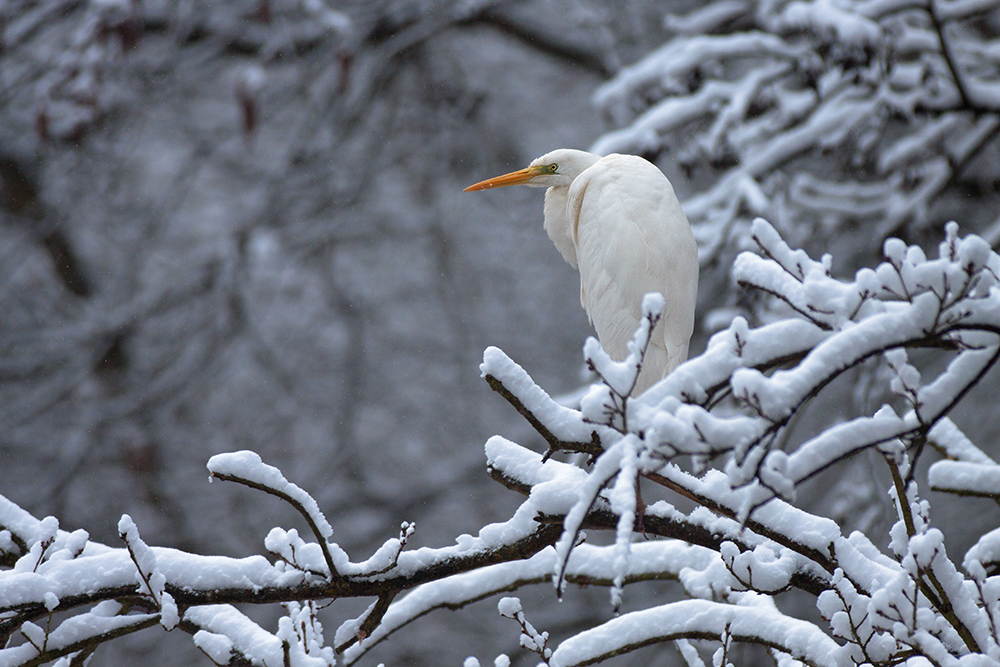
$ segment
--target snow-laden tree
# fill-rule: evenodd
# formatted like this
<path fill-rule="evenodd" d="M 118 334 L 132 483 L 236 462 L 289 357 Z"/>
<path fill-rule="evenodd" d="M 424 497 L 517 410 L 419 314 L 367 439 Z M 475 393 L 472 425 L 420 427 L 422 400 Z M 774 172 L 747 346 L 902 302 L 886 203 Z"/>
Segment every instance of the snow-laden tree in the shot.
<path fill-rule="evenodd" d="M 831 0 L 761 1 L 721 0 L 665 22 L 676 35 L 660 48 L 624 70 L 597 91 L 595 101 L 617 129 L 598 140 L 593 150 L 664 154 L 692 179 L 697 194 L 685 201 L 685 211 L 696 227 L 706 262 L 717 257 L 733 234 L 745 229 L 755 214 L 767 217 L 793 243 L 809 238 L 813 248 L 823 248 L 861 228 L 871 237 L 930 241 L 945 221 L 959 216 L 993 242 L 1000 233 L 996 211 L 1000 173 L 1000 4 L 986 0 Z"/>
<path fill-rule="evenodd" d="M 497 435 L 486 443 L 487 470 L 493 479 L 526 498 L 509 519 L 437 548 L 406 549 L 417 526 L 407 522 L 370 557 L 354 559 L 335 543 L 335 530 L 312 496 L 248 450 L 214 456 L 207 462 L 212 478 L 242 484 L 282 499 L 301 514 L 304 529 L 275 527 L 262 540 L 268 554 L 236 559 L 147 546 L 129 515 L 117 524 L 124 547 L 94 543 L 84 531 L 64 532 L 54 516 L 39 520 L 5 500 L 0 511 L 0 628 L 7 641 L 0 654 L 3 665 L 78 664 L 100 644 L 154 626 L 190 633 L 196 645 L 218 664 L 291 665 L 355 663 L 373 646 L 435 608 L 453 609 L 526 586 L 548 585 L 556 596 L 575 584 L 608 588 L 610 609 L 622 610 L 632 588 L 652 580 L 679 580 L 682 592 L 561 638 L 548 633 L 516 597 L 500 598 L 499 615 L 516 621 L 522 647 L 546 665 L 587 665 L 652 644 L 673 642 L 690 665 L 704 664 L 700 652 L 715 650 L 714 664 L 727 664 L 728 651 L 740 643 L 761 644 L 783 665 L 999 664 L 1000 660 L 1000 529 L 984 533 L 960 561 L 949 555 L 921 488 L 1000 499 L 1000 467 L 962 433 L 947 416 L 1000 358 L 1000 258 L 983 239 L 950 224 L 934 258 L 894 238 L 885 243 L 885 261 L 843 280 L 831 275 L 829 255 L 818 261 L 788 246 L 770 224 L 759 218 L 750 229 L 759 252 L 742 252 L 733 269 L 735 280 L 784 304 L 786 315 L 754 329 L 741 317 L 713 336 L 705 350 L 638 398 L 628 397 L 662 301 L 655 293 L 644 300 L 645 317 L 625 362 L 613 362 L 593 339 L 584 347 L 587 362 L 599 377 L 575 409 L 558 404 L 500 349 L 487 349 L 481 369 L 484 379 L 526 418 L 549 446 L 540 453 Z M 892 481 L 887 489 L 898 514 L 884 549 L 878 537 L 844 532 L 835 521 L 796 507 L 798 485 L 865 449 L 877 452 Z M 786 438 L 790 423 L 809 405 L 826 400 L 828 385 L 865 363 L 879 365 L 891 399 L 873 412 L 795 440 Z M 371 598 L 367 612 L 326 633 L 320 618 L 324 601 L 347 597 Z M 283 603 L 286 612 L 274 630 L 262 627 L 234 605 Z M 813 596 L 823 621 L 791 615 L 778 602 L 792 589 Z M 912 473 L 912 454 L 929 445 L 940 453 L 925 483 Z M 908 360 L 917 351 L 941 357 L 936 373 L 920 373 Z M 607 531 L 613 539 L 590 541 L 585 532 Z M 583 457 L 575 464 L 557 460 L 567 453 Z"/>
<path fill-rule="evenodd" d="M 246 2 L 234 9 L 205 3 L 58 2 L 5 4 L 1 103 L 13 119 L 10 144 L 43 137 L 49 174 L 42 196 L 20 197 L 18 173 L 0 160 L 9 219 L 39 220 L 38 236 L 58 275 L 44 274 L 22 238 L 4 241 L 13 276 L 4 283 L 5 335 L 3 437 L 19 442 L 18 457 L 52 446 L 60 453 L 26 484 L 58 494 L 94 455 L 102 426 L 132 419 L 153 436 L 135 451 L 135 469 L 169 465 L 176 480 L 180 447 L 156 460 L 159 440 L 206 446 L 216 428 L 274 440 L 270 462 L 288 447 L 256 406 L 265 405 L 323 447 L 303 453 L 307 493 L 250 452 L 212 458 L 211 475 L 283 498 L 304 521 L 257 537 L 269 555 L 237 559 L 145 545 L 146 521 L 114 520 L 124 544 L 99 543 L 3 501 L 0 511 L 0 664 L 81 663 L 99 644 L 155 626 L 193 634 L 194 643 L 217 663 L 279 665 L 360 661 L 377 644 L 423 614 L 531 586 L 554 597 L 579 584 L 609 589 L 605 618 L 580 631 L 557 627 L 529 603 L 503 597 L 498 609 L 535 663 L 578 664 L 672 640 L 688 664 L 702 664 L 707 651 L 722 665 L 742 642 L 763 644 L 781 664 L 996 662 L 997 534 L 956 524 L 943 533 L 975 545 L 956 568 L 923 495 L 932 490 L 998 499 L 998 468 L 949 418 L 992 365 L 997 351 L 996 260 L 987 243 L 949 228 L 936 260 L 888 235 L 933 248 L 950 216 L 995 241 L 997 25 L 993 1 L 721 3 L 667 23 L 678 35 L 660 51 L 615 75 L 595 99 L 619 130 L 598 141 L 595 149 L 658 153 L 690 175 L 688 210 L 714 276 L 702 301 L 726 301 L 732 245 L 755 249 L 736 263 L 737 284 L 757 298 L 745 321 L 724 310 L 707 316 L 717 333 L 703 353 L 641 399 L 625 399 L 636 360 L 615 366 L 592 344 L 586 358 L 601 379 L 575 408 L 557 404 L 499 350 L 487 351 L 483 375 L 539 432 L 545 452 L 497 437 L 486 443 L 489 475 L 526 499 L 511 517 L 442 547 L 412 549 L 411 488 L 322 485 L 335 467 L 324 419 L 344 425 L 362 390 L 364 344 L 399 321 L 388 317 L 363 334 L 352 292 L 373 286 L 355 275 L 374 226 L 354 209 L 390 170 L 413 172 L 426 159 L 508 151 L 502 138 L 467 129 L 482 101 L 439 72 L 460 73 L 463 63 L 434 49 L 432 37 L 455 26 L 491 25 L 598 72 L 615 70 L 604 48 L 581 50 L 492 3 L 389 3 L 353 28 L 315 3 Z M 203 73 L 216 96 L 198 97 L 200 113 L 141 138 L 163 157 L 157 198 L 135 201 L 117 173 L 141 162 L 116 138 L 138 89 L 156 101 L 154 111 L 179 103 Z M 843 481 L 846 460 L 881 473 L 858 484 L 891 494 L 893 529 L 855 533 L 839 513 L 810 503 L 811 487 Z M 394 494 L 397 520 L 373 555 L 346 553 L 347 511 Z M 180 204 L 223 193 L 234 175 L 264 185 L 211 235 Z M 458 237 L 432 210 L 433 274 L 452 271 Z M 219 396 L 260 383 L 260 367 L 283 391 L 229 412 Z M 289 348 L 313 370 L 331 368 L 348 408 L 330 410 L 328 384 L 293 375 Z M 378 208 L 379 230 L 405 245 L 424 222 Z M 209 533 L 227 548 L 226 534 L 247 535 L 246 522 L 220 502 Z M 71 261 L 81 247 L 94 258 L 125 248 L 114 271 L 89 274 Z M 386 141 L 384 127 L 436 127 L 433 140 Z M 235 417 L 176 434 L 193 407 Z M 249 604 L 286 606 L 273 628 L 247 608 Z M 281 96 L 304 101 L 290 117 L 264 113 Z M 301 329 L 324 331 L 316 345 L 279 345 Z M 344 614 L 327 599 L 372 601 L 364 615 Z M 191 474 L 179 496 L 222 493 Z M 885 248 L 886 262 L 841 280 L 867 261 L 865 249 Z M 367 392 L 420 393 L 396 378 Z M 248 146 L 264 151 L 247 175 L 238 158 Z M 218 53 L 240 74 L 231 82 L 215 73 Z M 171 223 L 189 218 L 199 226 L 198 244 Z M 478 54 L 452 32 L 444 39 L 470 60 Z M 306 270 L 315 256 L 326 257 L 338 273 Z M 432 124 L 412 108 L 413 99 L 439 111 Z M 863 395 L 845 415 L 843 385 Z M 60 211 L 73 225 L 38 210 L 35 200 Z M 335 450 L 357 433 L 338 426 Z M 667 596 L 646 581 L 676 581 Z M 420 197 L 441 183 L 424 174 Z M 250 352 L 223 354 L 235 339 Z M 65 175 L 92 171 L 93 180 L 72 181 Z M 389 308 L 413 306 L 405 292 Z"/>

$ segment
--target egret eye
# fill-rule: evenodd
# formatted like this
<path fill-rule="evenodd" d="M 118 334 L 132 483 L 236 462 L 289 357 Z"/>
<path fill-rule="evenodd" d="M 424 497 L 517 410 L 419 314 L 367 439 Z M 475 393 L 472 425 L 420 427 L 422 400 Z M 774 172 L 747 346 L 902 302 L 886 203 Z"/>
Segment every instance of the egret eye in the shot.
<path fill-rule="evenodd" d="M 554 173 L 556 172 L 558 168 L 557 164 L 551 164 L 546 167 L 546 168 L 549 173 Z"/>

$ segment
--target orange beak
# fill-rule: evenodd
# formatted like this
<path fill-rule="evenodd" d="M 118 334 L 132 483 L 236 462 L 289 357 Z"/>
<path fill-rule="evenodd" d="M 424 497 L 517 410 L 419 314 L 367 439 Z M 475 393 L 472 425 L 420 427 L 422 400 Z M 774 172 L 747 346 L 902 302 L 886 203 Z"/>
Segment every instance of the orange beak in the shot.
<path fill-rule="evenodd" d="M 538 174 L 537 167 L 528 167 L 517 171 L 485 180 L 465 188 L 463 192 L 470 192 L 521 184 L 525 184 Z"/>

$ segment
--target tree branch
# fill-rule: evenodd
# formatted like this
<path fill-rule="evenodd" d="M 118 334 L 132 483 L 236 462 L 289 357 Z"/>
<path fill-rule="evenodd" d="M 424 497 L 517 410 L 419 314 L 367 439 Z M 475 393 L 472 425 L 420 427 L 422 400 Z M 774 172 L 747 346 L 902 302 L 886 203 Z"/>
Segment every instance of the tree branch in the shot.
<path fill-rule="evenodd" d="M 284 500 L 298 511 L 303 517 L 321 549 L 331 579 L 343 578 L 335 568 L 326 539 L 321 532 L 310 512 L 296 499 L 289 495 L 263 484 L 234 475 L 212 471 L 210 475 L 221 480 L 235 482 L 264 492 Z"/>
<path fill-rule="evenodd" d="M 546 457 L 557 451 L 564 451 L 582 453 L 595 457 L 603 453 L 604 448 L 596 431 L 592 431 L 592 439 L 588 442 L 570 442 L 559 439 L 525 406 L 521 400 L 504 386 L 503 382 L 492 375 L 486 374 L 485 379 L 491 388 L 505 399 L 545 440 L 549 446 L 549 452 Z"/>

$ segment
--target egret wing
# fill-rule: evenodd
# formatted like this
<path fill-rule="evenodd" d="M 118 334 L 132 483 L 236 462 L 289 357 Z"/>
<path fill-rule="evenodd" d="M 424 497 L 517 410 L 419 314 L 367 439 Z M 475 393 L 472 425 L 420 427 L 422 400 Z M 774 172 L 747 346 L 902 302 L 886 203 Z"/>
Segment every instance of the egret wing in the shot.
<path fill-rule="evenodd" d="M 627 355 L 627 345 L 639 323 L 643 295 L 653 291 L 662 293 L 666 302 L 663 321 L 656 330 L 647 355 L 647 371 L 643 375 L 650 385 L 686 358 L 688 342 L 692 331 L 698 272 L 696 243 L 670 183 L 654 165 L 636 156 L 612 155 L 603 158 L 575 179 L 570 189 L 567 204 L 569 217 L 572 223 L 581 280 L 581 300 L 605 349 L 617 360 Z"/>

